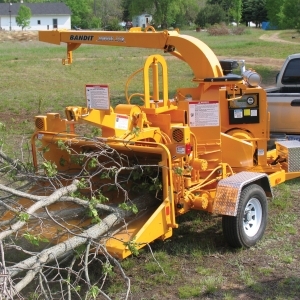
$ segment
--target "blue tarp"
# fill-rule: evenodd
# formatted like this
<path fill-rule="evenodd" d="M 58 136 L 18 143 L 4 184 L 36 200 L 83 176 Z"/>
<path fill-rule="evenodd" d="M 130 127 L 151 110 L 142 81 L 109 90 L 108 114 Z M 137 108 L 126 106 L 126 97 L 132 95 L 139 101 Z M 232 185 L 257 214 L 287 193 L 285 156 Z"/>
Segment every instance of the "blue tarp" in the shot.
<path fill-rule="evenodd" d="M 277 28 L 277 27 L 270 24 L 270 22 L 262 22 L 262 29 L 265 30 L 276 30 Z"/>

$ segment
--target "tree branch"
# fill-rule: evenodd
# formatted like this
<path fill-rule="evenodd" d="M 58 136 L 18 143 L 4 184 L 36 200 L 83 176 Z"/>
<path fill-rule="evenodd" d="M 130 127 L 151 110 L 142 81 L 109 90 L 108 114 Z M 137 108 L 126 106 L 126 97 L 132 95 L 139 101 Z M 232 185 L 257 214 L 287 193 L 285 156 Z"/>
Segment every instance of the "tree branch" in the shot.
<path fill-rule="evenodd" d="M 42 200 L 38 201 L 28 208 L 25 212 L 26 213 L 30 215 L 32 214 L 39 209 L 43 207 L 45 207 L 56 202 L 59 198 L 66 194 L 71 192 L 75 192 L 77 189 L 78 181 L 74 180 L 72 184 L 68 186 L 59 189 L 54 192 L 54 193 L 47 197 L 43 197 Z M 4 239 L 6 237 L 15 232 L 21 228 L 26 224 L 26 221 L 18 221 L 12 225 L 10 229 L 1 232 L 0 235 L 0 241 Z"/>
<path fill-rule="evenodd" d="M 101 223 L 94 225 L 79 235 L 73 237 L 61 243 L 49 248 L 44 250 L 40 253 L 23 261 L 18 263 L 13 266 L 8 268 L 9 273 L 11 277 L 15 276 L 19 273 L 25 270 L 29 270 L 25 276 L 20 282 L 15 285 L 15 288 L 17 292 L 21 291 L 31 281 L 44 265 L 51 262 L 55 259 L 59 258 L 65 253 L 76 248 L 81 245 L 85 244 L 90 240 L 96 240 L 106 233 L 109 229 L 118 224 L 123 220 L 121 219 L 131 216 L 133 213 L 130 211 L 122 211 L 122 210 L 118 213 L 114 213 L 109 215 L 101 221 Z M 139 209 L 145 208 L 146 203 L 149 203 L 149 200 L 153 199 L 150 195 L 146 195 L 138 198 L 134 201 Z"/>

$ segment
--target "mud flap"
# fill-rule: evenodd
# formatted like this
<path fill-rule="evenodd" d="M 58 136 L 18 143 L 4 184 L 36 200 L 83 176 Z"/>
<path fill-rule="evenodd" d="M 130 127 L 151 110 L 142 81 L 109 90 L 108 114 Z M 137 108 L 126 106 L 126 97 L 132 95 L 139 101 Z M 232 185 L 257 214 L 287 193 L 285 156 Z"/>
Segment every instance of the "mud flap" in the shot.
<path fill-rule="evenodd" d="M 270 182 L 268 176 L 264 173 L 250 172 L 244 171 L 231 176 L 226 178 L 219 181 L 217 188 L 215 200 L 213 206 L 212 213 L 231 216 L 236 216 L 239 201 L 241 192 L 243 188 L 251 183 L 256 183 L 264 189 L 266 196 L 271 197 L 273 196 L 271 187 Z"/>

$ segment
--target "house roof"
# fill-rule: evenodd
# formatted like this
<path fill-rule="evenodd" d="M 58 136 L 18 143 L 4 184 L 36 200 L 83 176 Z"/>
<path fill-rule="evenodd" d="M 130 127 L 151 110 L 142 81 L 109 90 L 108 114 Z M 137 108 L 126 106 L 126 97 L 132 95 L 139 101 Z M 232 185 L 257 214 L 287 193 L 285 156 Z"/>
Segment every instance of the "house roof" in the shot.
<path fill-rule="evenodd" d="M 32 15 L 72 15 L 71 10 L 67 7 L 65 3 L 12 3 L 11 5 L 8 3 L 0 3 L 0 16 L 8 16 L 11 11 L 11 15 L 17 15 L 20 7 L 22 5 L 24 5 L 30 8 Z"/>

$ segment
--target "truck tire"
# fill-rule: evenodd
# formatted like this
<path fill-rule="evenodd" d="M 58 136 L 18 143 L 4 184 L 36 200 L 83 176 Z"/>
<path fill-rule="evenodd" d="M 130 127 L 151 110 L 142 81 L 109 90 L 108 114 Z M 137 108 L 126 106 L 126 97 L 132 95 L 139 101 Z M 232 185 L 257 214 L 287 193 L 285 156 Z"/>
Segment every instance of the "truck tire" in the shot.
<path fill-rule="evenodd" d="M 255 245 L 263 236 L 267 225 L 267 199 L 264 190 L 259 186 L 255 184 L 251 184 L 251 185 L 243 189 L 241 193 L 236 216 L 223 216 L 222 220 L 223 234 L 229 245 L 235 248 L 242 248 L 240 247 L 248 248 Z"/>

